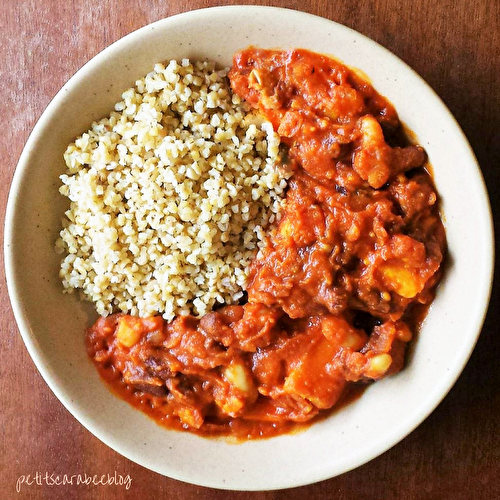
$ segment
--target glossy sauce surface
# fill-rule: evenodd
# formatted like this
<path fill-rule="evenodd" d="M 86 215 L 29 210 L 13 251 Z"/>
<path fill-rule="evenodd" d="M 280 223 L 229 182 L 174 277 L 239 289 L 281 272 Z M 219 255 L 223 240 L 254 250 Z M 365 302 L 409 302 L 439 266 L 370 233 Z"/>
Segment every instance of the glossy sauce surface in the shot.
<path fill-rule="evenodd" d="M 167 325 L 160 317 L 139 319 L 121 314 L 99 319 L 87 334 L 88 350 L 103 377 L 118 394 L 165 425 L 207 435 L 231 435 L 240 439 L 265 437 L 293 430 L 340 403 L 354 384 L 365 383 L 399 371 L 404 365 L 405 351 L 440 279 L 446 240 L 437 205 L 437 196 L 431 177 L 425 168 L 426 156 L 422 147 L 408 144 L 393 106 L 350 69 L 330 58 L 303 50 L 275 51 L 250 48 L 236 54 L 230 75 L 232 90 L 270 119 L 284 144 L 283 158 L 293 169 L 280 223 L 270 230 L 268 246 L 251 264 L 247 304 L 224 307 L 199 318 L 179 317 Z"/>

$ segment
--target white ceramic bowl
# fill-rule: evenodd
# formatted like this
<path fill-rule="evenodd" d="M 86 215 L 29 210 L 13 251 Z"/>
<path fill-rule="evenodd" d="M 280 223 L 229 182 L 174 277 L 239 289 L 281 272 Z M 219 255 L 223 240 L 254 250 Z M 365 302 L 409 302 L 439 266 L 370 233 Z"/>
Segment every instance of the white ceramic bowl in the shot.
<path fill-rule="evenodd" d="M 5 248 L 7 282 L 16 319 L 29 352 L 46 382 L 69 411 L 91 432 L 122 455 L 161 474 L 192 483 L 220 488 L 248 490 L 273 489 L 301 485 L 333 477 L 369 461 L 401 440 L 427 417 L 451 388 L 469 358 L 480 331 L 488 303 L 493 267 L 492 219 L 483 180 L 469 144 L 449 111 L 421 78 L 390 52 L 354 31 L 327 20 L 291 10 L 260 7 L 222 7 L 185 13 L 149 25 L 116 42 L 85 65 L 59 92 L 37 123 L 21 156 L 12 185 L 6 217 Z M 404 371 L 370 387 L 359 400 L 301 433 L 236 445 L 165 429 L 115 396 L 105 387 L 85 352 L 83 331 L 95 318 L 91 306 L 63 293 L 58 277 L 59 256 L 54 253 L 54 244 L 66 204 L 58 192 L 58 176 L 65 168 L 62 157 L 66 145 L 88 128 L 91 121 L 108 114 L 124 89 L 152 69 L 154 63 L 174 58 L 209 58 L 229 66 L 234 52 L 251 44 L 263 47 L 301 47 L 332 55 L 366 73 L 380 93 L 390 98 L 401 118 L 416 134 L 430 157 L 442 203 L 449 247 L 449 262 L 445 276 Z"/>

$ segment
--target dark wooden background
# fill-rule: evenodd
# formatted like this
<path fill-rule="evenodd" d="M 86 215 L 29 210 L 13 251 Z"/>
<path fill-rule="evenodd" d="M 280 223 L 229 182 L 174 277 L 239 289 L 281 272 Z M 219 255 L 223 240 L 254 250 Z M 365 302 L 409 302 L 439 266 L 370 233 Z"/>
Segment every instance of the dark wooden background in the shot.
<path fill-rule="evenodd" d="M 500 498 L 500 293 L 498 282 L 494 285 L 489 312 L 481 337 L 469 363 L 456 385 L 435 412 L 412 434 L 385 454 L 362 467 L 334 479 L 299 489 L 256 493 L 226 492 L 189 485 L 162 477 L 127 460 L 105 446 L 79 424 L 53 395 L 38 373 L 23 344 L 12 314 L 5 284 L 2 262 L 0 287 L 0 499 L 183 499 L 288 499 L 489 499 Z M 287 0 L 252 3 L 284 6 L 317 14 L 344 24 L 376 40 L 407 62 L 428 81 L 453 112 L 472 144 L 487 182 L 499 235 L 500 206 L 500 3 L 495 0 Z M 244 2 L 197 0 L 85 0 L 0 0 L 0 114 L 3 132 L 0 141 L 0 215 L 2 232 L 8 190 L 17 161 L 30 131 L 50 100 L 68 78 L 89 59 L 118 38 L 150 22 L 191 9 Z M 130 490 L 115 486 L 24 486 L 19 494 L 15 489 L 18 476 L 32 474 L 37 471 L 64 474 L 128 474 L 133 479 Z"/>

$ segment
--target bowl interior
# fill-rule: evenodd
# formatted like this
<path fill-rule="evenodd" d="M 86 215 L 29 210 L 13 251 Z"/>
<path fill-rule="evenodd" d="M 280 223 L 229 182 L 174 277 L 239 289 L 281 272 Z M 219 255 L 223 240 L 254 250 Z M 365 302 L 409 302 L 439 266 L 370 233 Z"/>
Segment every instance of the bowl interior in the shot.
<path fill-rule="evenodd" d="M 185 481 L 213 487 L 250 490 L 279 488 L 306 484 L 337 475 L 370 460 L 402 439 L 435 408 L 459 375 L 476 342 L 486 310 L 491 283 L 493 250 L 491 214 L 481 174 L 466 139 L 447 109 L 428 86 L 400 60 L 375 43 L 353 31 L 332 22 L 300 12 L 262 7 L 226 7 L 190 12 L 154 23 L 120 40 L 93 59 L 67 83 L 46 110 L 32 134 L 21 157 L 12 186 L 6 221 L 5 246 L 7 279 L 16 319 L 30 353 L 51 389 L 78 420 L 105 443 L 127 457 L 155 471 Z M 376 89 L 394 104 L 403 122 L 415 132 L 430 157 L 442 203 L 449 248 L 449 260 L 446 275 L 412 352 L 407 368 L 400 374 L 373 385 L 357 401 L 301 433 L 235 445 L 223 439 L 205 439 L 189 434 L 166 430 L 113 395 L 101 381 L 86 354 L 83 333 L 96 316 L 91 306 L 80 301 L 77 295 L 64 295 L 58 278 L 59 256 L 53 251 L 66 203 L 58 193 L 59 175 L 66 169 L 61 155 L 70 141 L 89 128 L 91 121 L 108 115 L 124 90 L 153 68 L 155 62 L 178 58 L 209 58 L 229 67 L 234 52 L 251 44 L 264 47 L 299 47 L 330 54 L 369 75 Z"/>

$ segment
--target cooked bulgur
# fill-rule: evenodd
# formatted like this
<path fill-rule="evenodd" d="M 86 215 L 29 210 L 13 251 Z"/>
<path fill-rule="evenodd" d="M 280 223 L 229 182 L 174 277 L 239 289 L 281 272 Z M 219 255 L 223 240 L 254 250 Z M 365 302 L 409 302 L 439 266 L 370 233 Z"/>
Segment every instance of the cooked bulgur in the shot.
<path fill-rule="evenodd" d="M 154 70 L 124 93 L 110 116 L 92 124 L 91 128 L 67 148 L 64 157 L 68 171 L 62 175 L 60 192 L 71 201 L 55 248 L 65 255 L 61 264 L 60 276 L 66 290 L 81 289 L 86 298 L 94 302 L 98 313 L 104 315 L 118 310 L 142 316 L 160 313 L 168 320 L 183 314 L 203 315 L 216 303 L 232 303 L 240 298 L 246 283 L 248 264 L 265 242 L 265 228 L 275 220 L 281 205 L 289 172 L 277 165 L 279 138 L 270 124 L 254 113 L 230 91 L 225 71 L 216 70 L 213 63 L 184 61 L 155 65 Z"/>

